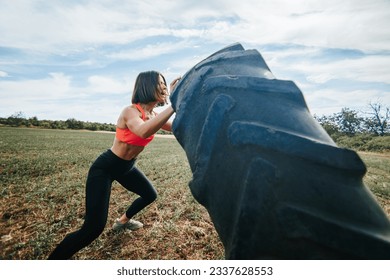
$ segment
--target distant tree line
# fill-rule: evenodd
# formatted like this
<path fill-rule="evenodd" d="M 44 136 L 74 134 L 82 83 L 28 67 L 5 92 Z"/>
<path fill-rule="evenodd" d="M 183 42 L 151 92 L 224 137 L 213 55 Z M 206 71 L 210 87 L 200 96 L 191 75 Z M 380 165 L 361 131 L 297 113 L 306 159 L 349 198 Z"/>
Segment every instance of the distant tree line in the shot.
<path fill-rule="evenodd" d="M 18 127 L 32 127 L 50 129 L 72 129 L 79 130 L 104 131 L 115 131 L 116 127 L 114 124 L 103 123 L 91 122 L 80 121 L 73 118 L 67 119 L 66 121 L 58 120 L 40 120 L 36 117 L 26 118 L 22 112 L 18 112 L 6 118 L 0 118 L 0 124 L 7 126 Z"/>
<path fill-rule="evenodd" d="M 390 119 L 390 108 L 385 106 L 385 109 L 381 103 L 370 103 L 369 105 L 370 111 L 364 113 L 365 116 L 360 116 L 363 114 L 348 108 L 344 108 L 338 113 L 328 116 L 324 116 L 320 117 L 314 116 L 316 119 L 330 135 L 336 137 L 341 135 L 352 136 L 360 134 L 372 134 L 376 136 L 382 136 L 389 135 L 390 131 L 389 121 Z"/>
<path fill-rule="evenodd" d="M 79 130 L 102 131 L 110 131 L 114 132 L 116 129 L 116 125 L 108 123 L 88 122 L 77 120 L 73 118 L 67 119 L 66 121 L 58 120 L 40 120 L 35 116 L 30 118 L 26 118 L 23 112 L 17 112 L 12 115 L 6 118 L 0 117 L 0 125 L 15 127 L 28 127 L 33 128 L 56 129 L 68 129 Z M 170 132 L 159 130 L 157 134 L 171 134 Z"/>
<path fill-rule="evenodd" d="M 314 116 L 315 118 L 322 126 L 336 143 L 338 146 L 361 151 L 386 152 L 390 151 L 390 128 L 389 124 L 390 116 L 390 109 L 379 103 L 369 103 L 369 112 L 359 112 L 348 108 L 344 108 L 338 113 L 328 116 L 324 116 L 320 117 Z"/>

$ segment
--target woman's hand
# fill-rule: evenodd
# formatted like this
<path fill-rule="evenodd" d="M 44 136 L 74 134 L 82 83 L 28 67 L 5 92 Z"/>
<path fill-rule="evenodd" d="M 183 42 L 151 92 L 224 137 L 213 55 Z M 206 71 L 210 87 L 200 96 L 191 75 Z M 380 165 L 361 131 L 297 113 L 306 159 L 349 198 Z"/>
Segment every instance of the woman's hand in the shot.
<path fill-rule="evenodd" d="M 172 93 L 176 87 L 181 78 L 182 77 L 178 77 L 174 79 L 170 84 L 170 93 Z"/>
<path fill-rule="evenodd" d="M 163 106 L 167 104 L 168 104 L 168 100 L 170 95 L 176 87 L 178 83 L 181 78 L 182 77 L 176 77 L 170 84 L 170 88 L 169 92 L 164 83 L 164 88 L 162 90 L 162 94 L 163 98 L 160 102 L 159 100 L 158 106 Z"/>

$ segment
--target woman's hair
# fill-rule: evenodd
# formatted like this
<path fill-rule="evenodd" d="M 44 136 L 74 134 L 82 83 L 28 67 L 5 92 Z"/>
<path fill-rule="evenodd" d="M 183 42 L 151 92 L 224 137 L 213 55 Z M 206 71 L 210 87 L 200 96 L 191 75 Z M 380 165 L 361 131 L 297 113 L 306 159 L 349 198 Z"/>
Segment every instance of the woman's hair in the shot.
<path fill-rule="evenodd" d="M 145 72 L 141 72 L 136 79 L 132 97 L 132 104 L 141 103 L 145 104 L 156 101 L 160 98 L 163 98 L 163 93 L 159 89 L 159 77 L 160 74 L 163 79 L 166 86 L 166 81 L 163 75 L 156 71 L 149 71 Z"/>

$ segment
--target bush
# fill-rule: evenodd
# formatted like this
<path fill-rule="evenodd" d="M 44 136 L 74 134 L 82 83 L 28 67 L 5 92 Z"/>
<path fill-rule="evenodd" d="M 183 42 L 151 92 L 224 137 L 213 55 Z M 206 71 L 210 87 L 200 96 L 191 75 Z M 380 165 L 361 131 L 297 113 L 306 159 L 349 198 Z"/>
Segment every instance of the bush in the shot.
<path fill-rule="evenodd" d="M 365 148 L 368 151 L 388 152 L 390 151 L 390 136 L 384 136 L 382 137 L 374 137 L 373 139 L 366 143 Z"/>
<path fill-rule="evenodd" d="M 338 146 L 354 150 L 364 151 L 377 152 L 385 152 L 390 151 L 390 136 L 376 136 L 372 134 L 359 134 L 352 137 L 344 135 L 343 136 L 339 136 L 335 139 L 334 139 Z"/>

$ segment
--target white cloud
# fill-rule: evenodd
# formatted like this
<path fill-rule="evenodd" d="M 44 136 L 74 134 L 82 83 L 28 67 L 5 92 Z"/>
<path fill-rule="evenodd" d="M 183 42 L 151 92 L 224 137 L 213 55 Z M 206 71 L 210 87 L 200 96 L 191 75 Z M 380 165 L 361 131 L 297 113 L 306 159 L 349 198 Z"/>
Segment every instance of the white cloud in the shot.
<path fill-rule="evenodd" d="M 52 99 L 56 99 L 66 97 L 69 91 L 70 86 L 71 78 L 67 76 L 62 73 L 50 73 L 49 76 L 43 79 L 37 80 L 8 81 L 4 81 L 0 83 L 0 97 L 3 99 L 7 99 L 7 97 L 14 99 L 14 102 L 17 103 L 19 99 L 33 100 Z"/>
<path fill-rule="evenodd" d="M 386 70 L 390 64 L 390 57 L 378 55 L 376 56 L 366 56 L 356 59 L 340 59 L 336 61 L 328 62 L 318 62 L 311 60 L 304 61 L 301 63 L 291 65 L 289 71 L 297 71 L 302 73 L 306 73 L 306 77 L 308 81 L 316 83 L 325 83 L 332 79 L 345 80 L 355 80 L 361 82 L 372 82 L 390 84 L 390 72 Z"/>
<path fill-rule="evenodd" d="M 127 92 L 131 92 L 132 88 L 132 83 L 133 82 L 128 79 L 124 80 L 114 80 L 114 79 L 110 77 L 100 76 L 96 76 L 96 75 L 88 78 L 88 82 L 89 84 L 87 89 L 82 89 L 91 94 L 99 93 L 120 94 L 122 94 Z"/>
<path fill-rule="evenodd" d="M 340 112 L 342 108 L 346 107 L 358 110 L 365 108 L 370 101 L 381 100 L 382 104 L 390 105 L 390 74 L 387 70 L 390 63 L 390 56 L 385 53 L 367 54 L 360 52 L 348 50 L 329 49 L 291 45 L 283 45 L 279 51 L 277 47 L 271 51 L 267 50 L 263 54 L 267 59 L 268 64 L 272 71 L 278 79 L 282 79 L 293 80 L 302 91 L 308 104 L 310 111 L 318 115 L 329 115 L 333 113 Z"/>
<path fill-rule="evenodd" d="M 387 49 L 390 43 L 390 35 L 383 26 L 390 26 L 390 2 L 385 0 L 367 1 L 283 1 L 241 1 L 239 5 L 234 1 L 204 1 L 184 2 L 161 1 L 157 6 L 154 1 L 126 2 L 119 5 L 114 1 L 85 1 L 81 4 L 72 2 L 52 1 L 43 4 L 41 1 L 24 1 L 6 1 L 0 12 L 0 24 L 1 45 L 55 52 L 58 47 L 64 50 L 90 44 L 126 44 L 149 36 L 172 35 L 179 37 L 200 37 L 222 43 L 240 41 L 259 44 L 274 42 L 346 48 L 357 48 L 369 50 Z"/>
<path fill-rule="evenodd" d="M 308 75 L 306 79 L 307 79 L 307 81 L 314 83 L 321 84 L 325 83 L 333 79 L 337 78 L 336 76 L 329 73 L 319 73 L 321 74 L 312 75 Z"/>
<path fill-rule="evenodd" d="M 338 48 L 356 48 L 364 50 L 381 50 L 388 49 L 390 44 L 390 35 L 384 27 L 390 25 L 390 2 L 386 1 L 286 1 L 263 1 L 249 2 L 244 1 L 238 5 L 234 6 L 235 12 L 241 20 L 233 23 L 229 26 L 225 24 L 224 29 L 217 25 L 209 31 L 211 39 L 223 42 L 236 39 L 254 44 L 281 43 L 293 43 L 311 46 Z M 226 32 L 217 32 L 222 29 Z"/>
<path fill-rule="evenodd" d="M 118 52 L 112 53 L 107 55 L 108 57 L 116 59 L 137 60 L 143 60 L 164 55 L 178 51 L 186 46 L 182 42 L 177 43 L 169 42 L 157 42 L 153 44 L 148 44 L 138 48 L 125 50 Z"/>
<path fill-rule="evenodd" d="M 387 28 L 390 24 L 390 0 L 331 0 L 327 1 L 285 0 L 237 0 L 159 1 L 113 1 L 108 0 L 62 1 L 58 0 L 48 1 L 28 0 L 0 1 L 0 46 L 6 50 L 11 49 L 11 54 L 0 54 L 1 65 L 0 78 L 0 116 L 11 110 L 17 111 L 38 110 L 66 115 L 70 111 L 61 101 L 74 99 L 72 113 L 82 115 L 82 111 L 105 110 L 110 111 L 115 103 L 116 109 L 129 100 L 104 99 L 106 93 L 118 97 L 130 95 L 135 77 L 134 72 L 140 62 L 149 66 L 152 62 L 170 79 L 182 74 L 202 59 L 218 49 L 212 49 L 239 41 L 247 48 L 266 48 L 261 53 L 277 78 L 293 80 L 301 87 L 313 107 L 324 111 L 359 103 L 358 97 L 364 102 L 370 97 L 389 95 L 390 35 Z M 382 90 L 365 88 L 358 91 L 347 82 L 341 87 L 346 91 L 342 93 L 337 87 L 325 88 L 333 80 L 364 83 L 381 84 Z M 335 58 L 330 57 L 327 49 L 354 49 L 360 52 L 362 56 L 352 57 L 340 55 Z M 128 63 L 130 70 L 122 74 L 123 63 Z M 279 45 L 285 48 L 269 50 L 268 45 Z M 31 69 L 35 71 L 34 78 L 27 78 Z M 22 109 L 16 109 L 17 105 L 23 105 Z"/>
<path fill-rule="evenodd" d="M 62 73 L 50 73 L 48 77 L 42 79 L 18 81 L 6 81 L 0 83 L 0 117 L 9 116 L 16 112 L 21 111 L 30 117 L 38 114 L 40 119 L 65 119 L 73 117 L 85 120 L 107 122 L 107 118 L 112 122 L 116 121 L 112 114 L 112 109 L 114 105 L 116 110 L 115 116 L 119 112 L 118 109 L 126 105 L 130 104 L 132 86 L 130 79 L 120 79 L 116 80 L 110 77 L 100 76 L 92 76 L 87 79 L 87 84 L 83 87 L 75 87 L 72 83 L 73 78 Z M 121 101 L 121 95 L 126 96 L 126 100 Z"/>
<path fill-rule="evenodd" d="M 312 83 L 321 84 L 325 83 L 333 79 L 346 80 L 350 80 L 390 84 L 390 73 L 388 70 L 390 63 L 390 56 L 386 53 L 372 53 L 354 52 L 351 49 L 352 55 L 348 54 L 348 50 L 329 49 L 313 47 L 297 46 L 294 45 L 290 46 L 286 45 L 280 50 L 277 49 L 272 51 L 266 50 L 262 54 L 271 70 L 277 78 L 282 79 L 288 78 L 288 76 L 305 76 L 307 81 Z"/>
<path fill-rule="evenodd" d="M 311 112 L 317 115 L 330 115 L 337 112 L 341 112 L 341 108 L 348 108 L 359 111 L 364 110 L 371 101 L 375 101 L 379 100 L 385 104 L 389 104 L 390 100 L 387 96 L 390 92 L 385 93 L 385 92 L 374 90 L 376 89 L 368 90 L 358 90 L 342 91 L 342 92 L 332 89 L 321 89 L 309 93 L 305 95 L 305 99 Z"/>
<path fill-rule="evenodd" d="M 91 96 L 102 93 L 109 94 L 121 94 L 131 92 L 133 82 L 130 78 L 114 79 L 111 77 L 94 75 L 87 78 L 87 85 L 83 87 L 75 87 L 72 83 L 73 78 L 62 73 L 50 73 L 48 77 L 41 79 L 36 79 L 17 81 L 5 81 L 0 83 L 0 97 L 7 99 L 6 97 L 30 100 L 47 100 L 51 99 L 55 100 Z"/>

